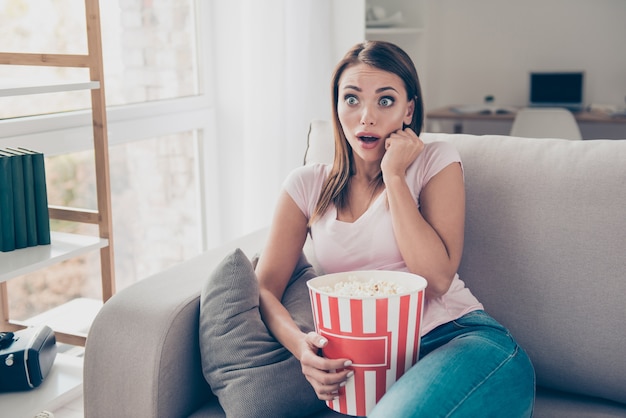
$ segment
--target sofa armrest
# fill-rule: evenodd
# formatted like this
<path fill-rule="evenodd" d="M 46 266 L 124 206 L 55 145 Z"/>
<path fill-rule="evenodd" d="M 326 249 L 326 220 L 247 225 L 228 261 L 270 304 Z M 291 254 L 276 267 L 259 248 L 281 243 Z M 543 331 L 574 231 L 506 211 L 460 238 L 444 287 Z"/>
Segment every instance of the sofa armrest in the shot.
<path fill-rule="evenodd" d="M 141 281 L 117 293 L 103 307 L 92 324 L 86 343 L 84 375 L 84 405 L 86 417 L 110 418 L 127 417 L 146 418 L 187 416 L 213 397 L 202 373 L 198 341 L 199 297 L 202 284 L 212 271 L 228 252 L 239 247 L 250 257 L 262 248 L 266 234 L 265 228 L 245 236 Z"/>

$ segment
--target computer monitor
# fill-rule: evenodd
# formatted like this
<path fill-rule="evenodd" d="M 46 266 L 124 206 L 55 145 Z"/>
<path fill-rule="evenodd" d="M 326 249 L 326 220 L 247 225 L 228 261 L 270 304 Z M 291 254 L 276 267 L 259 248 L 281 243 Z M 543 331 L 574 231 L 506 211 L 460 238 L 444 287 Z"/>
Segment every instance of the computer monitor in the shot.
<path fill-rule="evenodd" d="M 584 73 L 580 71 L 575 72 L 530 72 L 530 98 L 529 103 L 531 107 L 564 107 L 572 111 L 578 111 L 582 110 L 584 106 L 583 99 L 583 91 Z"/>

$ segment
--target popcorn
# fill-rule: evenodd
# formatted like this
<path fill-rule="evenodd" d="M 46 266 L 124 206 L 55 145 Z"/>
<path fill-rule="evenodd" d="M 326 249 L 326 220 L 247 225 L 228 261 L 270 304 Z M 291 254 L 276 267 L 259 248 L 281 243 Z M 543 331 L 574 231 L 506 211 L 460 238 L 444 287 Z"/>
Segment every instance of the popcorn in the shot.
<path fill-rule="evenodd" d="M 335 283 L 334 286 L 323 286 L 319 288 L 320 291 L 339 296 L 353 297 L 376 296 L 386 296 L 400 294 L 406 291 L 403 287 L 397 284 L 382 280 L 375 280 L 371 279 L 368 281 L 359 280 L 356 276 L 349 276 L 347 280 Z"/>
<path fill-rule="evenodd" d="M 418 360 L 425 289 L 427 284 L 424 278 L 408 272 L 387 270 L 360 270 L 333 273 L 319 276 L 307 281 L 316 332 L 328 342 L 321 351 L 326 358 L 338 359 L 349 358 L 352 362 L 350 368 L 354 370 L 354 376 L 346 381 L 346 385 L 340 388 L 335 399 L 326 401 L 329 408 L 342 414 L 354 416 L 367 416 L 372 408 L 380 399 L 390 385 L 398 379 Z"/>

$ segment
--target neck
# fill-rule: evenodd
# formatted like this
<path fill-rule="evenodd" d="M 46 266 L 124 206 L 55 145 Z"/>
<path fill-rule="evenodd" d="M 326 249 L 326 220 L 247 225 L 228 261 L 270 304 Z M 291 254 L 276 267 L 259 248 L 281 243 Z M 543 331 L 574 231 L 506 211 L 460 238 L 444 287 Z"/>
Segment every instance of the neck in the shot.
<path fill-rule="evenodd" d="M 357 163 L 355 162 L 354 172 L 351 175 L 352 180 L 361 183 L 370 184 L 376 180 L 380 175 L 381 172 L 380 161 L 370 163 L 363 163 L 365 162 Z"/>

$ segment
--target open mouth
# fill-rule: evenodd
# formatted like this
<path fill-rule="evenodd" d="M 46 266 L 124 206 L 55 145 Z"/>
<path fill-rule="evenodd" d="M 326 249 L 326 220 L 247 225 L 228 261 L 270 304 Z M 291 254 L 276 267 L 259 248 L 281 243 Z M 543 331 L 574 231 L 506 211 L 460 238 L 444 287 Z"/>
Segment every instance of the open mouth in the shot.
<path fill-rule="evenodd" d="M 376 142 L 379 138 L 378 137 L 370 136 L 359 136 L 358 139 L 363 142 L 368 143 Z"/>

